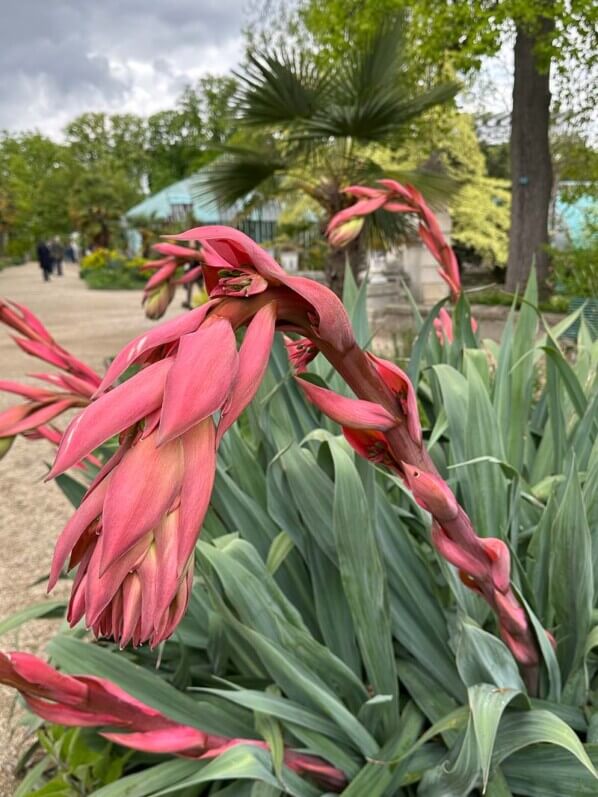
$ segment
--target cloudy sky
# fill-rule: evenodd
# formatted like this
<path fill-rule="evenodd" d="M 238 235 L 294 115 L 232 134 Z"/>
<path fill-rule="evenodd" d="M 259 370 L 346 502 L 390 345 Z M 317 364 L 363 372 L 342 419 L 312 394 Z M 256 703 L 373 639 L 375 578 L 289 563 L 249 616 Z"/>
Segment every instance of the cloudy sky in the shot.
<path fill-rule="evenodd" d="M 221 74 L 233 68 L 242 55 L 243 42 L 241 33 L 251 0 L 0 0 L 0 128 L 14 131 L 36 128 L 47 135 L 57 138 L 64 124 L 79 113 L 89 110 L 148 114 L 171 105 L 183 86 L 207 72 Z"/>

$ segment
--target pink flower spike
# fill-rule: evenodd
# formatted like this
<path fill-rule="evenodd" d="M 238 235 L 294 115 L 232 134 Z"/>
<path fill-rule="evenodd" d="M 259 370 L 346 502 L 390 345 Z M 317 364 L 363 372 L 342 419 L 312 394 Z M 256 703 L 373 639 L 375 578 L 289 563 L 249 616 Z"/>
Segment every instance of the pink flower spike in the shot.
<path fill-rule="evenodd" d="M 509 648 L 514 657 L 521 666 L 531 668 L 537 666 L 538 662 L 538 655 L 535 649 L 530 647 L 524 640 L 518 639 L 511 634 L 502 626 L 499 629 L 502 639 Z"/>
<path fill-rule="evenodd" d="M 54 552 L 47 589 L 49 593 L 58 581 L 62 569 L 71 551 L 90 525 L 101 513 L 107 487 L 107 481 L 102 481 L 97 488 L 86 494 L 82 502 L 71 517 L 57 540 Z"/>
<path fill-rule="evenodd" d="M 274 337 L 276 318 L 276 302 L 270 302 L 258 311 L 248 326 L 244 339 L 239 352 L 239 367 L 228 400 L 223 409 L 219 422 L 216 442 L 217 446 L 225 433 L 251 402 L 256 394 L 266 371 Z"/>
<path fill-rule="evenodd" d="M 55 462 L 47 478 L 50 479 L 63 472 L 87 455 L 103 442 L 133 425 L 160 406 L 168 373 L 172 365 L 172 358 L 167 358 L 144 368 L 128 380 L 94 401 L 73 419 L 67 428 L 57 454 Z"/>
<path fill-rule="evenodd" d="M 439 264 L 442 264 L 442 259 L 440 251 L 437 245 L 437 242 L 428 228 L 422 223 L 418 227 L 418 233 L 422 241 Z"/>
<path fill-rule="evenodd" d="M 12 436 L 35 429 L 41 425 L 45 424 L 72 407 L 77 405 L 73 399 L 68 398 L 61 400 L 53 401 L 38 407 L 34 404 L 27 404 L 12 408 L 4 413 L 0 414 L 0 436 Z M 24 417 L 17 419 L 11 424 L 9 424 L 7 414 L 14 410 L 14 411 L 25 409 Z"/>
<path fill-rule="evenodd" d="M 35 714 L 48 722 L 62 725 L 84 727 L 94 727 L 100 724 L 110 725 L 115 720 L 110 714 L 92 713 L 88 712 L 62 704 L 53 703 L 25 694 L 24 699 L 29 709 Z"/>
<path fill-rule="evenodd" d="M 369 430 L 351 429 L 344 426 L 342 429 L 344 437 L 354 450 L 362 457 L 367 460 L 393 469 L 398 470 L 398 466 L 391 456 L 386 439 L 383 433 L 375 430 Z"/>
<path fill-rule="evenodd" d="M 169 257 L 165 257 L 160 259 L 154 260 L 148 260 L 139 266 L 138 267 L 139 271 L 158 270 L 172 259 Z"/>
<path fill-rule="evenodd" d="M 180 724 L 137 700 L 106 679 L 88 676 L 67 676 L 58 672 L 43 661 L 27 654 L 12 653 L 7 655 L 0 653 L 0 682 L 19 690 L 32 711 L 44 719 L 70 726 L 99 727 L 101 735 L 112 742 L 134 749 L 150 753 L 167 753 L 197 759 L 213 759 L 239 744 L 267 750 L 268 746 L 264 741 L 248 738 L 232 738 L 210 734 L 196 728 Z M 341 791 L 347 783 L 344 773 L 316 757 L 284 748 L 284 764 L 301 775 L 312 777 L 328 790 Z"/>
<path fill-rule="evenodd" d="M 414 200 L 414 190 L 412 186 L 407 185 L 405 186 L 395 180 L 389 179 L 381 179 L 376 182 L 392 194 L 396 194 L 407 201 L 410 205 Z"/>
<path fill-rule="evenodd" d="M 416 396 L 412 383 L 406 374 L 394 363 L 368 353 L 369 357 L 381 378 L 389 389 L 396 395 L 402 411 L 406 417 L 407 429 L 412 440 L 419 446 L 422 442 L 422 433 Z"/>
<path fill-rule="evenodd" d="M 439 267 L 438 272 L 439 276 L 446 282 L 450 289 L 451 293 L 454 298 L 458 297 L 461 292 L 460 281 L 456 281 L 443 269 Z"/>
<path fill-rule="evenodd" d="M 331 290 L 311 279 L 297 276 L 287 278 L 287 286 L 312 306 L 315 312 L 313 327 L 315 333 L 328 341 L 340 351 L 345 351 L 351 348 L 355 343 L 352 325 L 342 302 Z"/>
<path fill-rule="evenodd" d="M 383 191 L 372 198 L 360 200 L 354 204 L 338 212 L 332 219 L 328 225 L 327 230 L 327 234 L 349 221 L 369 215 L 373 213 L 384 205 L 387 200 L 387 196 Z"/>
<path fill-rule="evenodd" d="M 502 593 L 506 593 L 510 587 L 510 574 L 511 568 L 509 547 L 502 540 L 495 538 L 486 538 L 480 540 L 482 546 L 489 558 L 491 563 L 491 575 L 492 581 L 496 589 Z"/>
<path fill-rule="evenodd" d="M 159 440 L 161 444 L 182 434 L 192 426 L 221 409 L 229 394 L 237 372 L 238 364 L 235 335 L 229 321 L 218 319 L 210 324 L 181 338 L 173 366 L 166 380 L 159 432 Z"/>
<path fill-rule="evenodd" d="M 32 432 L 25 433 L 25 437 L 31 435 L 33 439 L 45 439 L 54 444 L 55 446 L 59 444 L 63 434 L 55 427 L 51 425 L 42 425 L 44 426 L 39 426 Z"/>
<path fill-rule="evenodd" d="M 19 652 L 15 652 L 8 657 L 0 652 L 0 678 L 5 682 L 4 677 L 12 675 L 13 683 L 17 688 L 24 684 L 28 685 L 33 693 L 48 699 L 57 700 L 70 704 L 86 698 L 87 689 L 74 678 L 60 673 L 53 669 L 50 665 L 31 654 Z"/>
<path fill-rule="evenodd" d="M 300 377 L 296 377 L 296 382 L 303 390 L 307 398 L 322 412 L 340 425 L 355 429 L 370 429 L 382 431 L 387 431 L 397 425 L 398 419 L 394 417 L 382 406 L 373 402 L 359 399 L 348 398 L 329 390 L 318 386 Z"/>
<path fill-rule="evenodd" d="M 389 212 L 400 213 L 417 213 L 417 209 L 412 206 L 408 204 L 389 201 L 384 206 L 384 210 Z"/>
<path fill-rule="evenodd" d="M 85 379 L 70 373 L 65 373 L 60 375 L 60 379 L 65 388 L 70 390 L 76 394 L 90 399 L 97 386 L 98 382 L 91 384 Z"/>

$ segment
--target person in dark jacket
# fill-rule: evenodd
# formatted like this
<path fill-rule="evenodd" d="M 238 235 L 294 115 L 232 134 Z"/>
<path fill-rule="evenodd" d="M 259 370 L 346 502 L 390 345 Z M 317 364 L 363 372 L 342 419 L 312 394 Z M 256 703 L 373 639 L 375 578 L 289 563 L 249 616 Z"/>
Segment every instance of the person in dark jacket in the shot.
<path fill-rule="evenodd" d="M 37 258 L 43 274 L 43 278 L 45 281 L 49 281 L 51 272 L 52 272 L 53 262 L 52 256 L 50 250 L 45 241 L 41 240 L 37 246 Z"/>

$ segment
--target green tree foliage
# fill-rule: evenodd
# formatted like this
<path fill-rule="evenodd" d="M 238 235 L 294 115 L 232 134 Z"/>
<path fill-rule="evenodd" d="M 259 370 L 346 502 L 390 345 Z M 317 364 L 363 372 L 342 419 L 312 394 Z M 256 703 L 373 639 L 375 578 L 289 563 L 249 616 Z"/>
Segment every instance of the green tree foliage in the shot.
<path fill-rule="evenodd" d="M 130 177 L 120 163 L 107 159 L 90 166 L 86 169 L 76 171 L 73 183 L 70 190 L 68 203 L 69 213 L 74 229 L 80 231 L 86 244 L 95 246 L 108 247 L 114 244 L 122 244 L 122 225 L 121 220 L 127 210 L 139 199 L 140 193 L 131 182 Z"/>
<path fill-rule="evenodd" d="M 120 243 L 121 229 L 120 220 L 125 211 L 138 201 L 146 188 L 155 191 L 191 174 L 214 157 L 216 147 L 226 140 L 231 130 L 229 106 L 237 82 L 231 77 L 207 76 L 184 90 L 173 109 L 157 113 L 148 118 L 129 114 L 84 113 L 70 122 L 65 129 L 65 144 L 58 144 L 36 132 L 14 135 L 0 134 L 0 254 L 31 254 L 38 239 L 77 231 L 83 234 L 83 243 L 106 246 Z"/>
<path fill-rule="evenodd" d="M 462 74 L 479 69 L 484 56 L 494 55 L 507 42 L 515 41 L 515 73 L 510 156 L 513 199 L 508 280 L 512 287 L 524 281 L 534 258 L 543 284 L 547 276 L 546 249 L 551 188 L 551 169 L 548 136 L 550 92 L 549 74 L 552 70 L 558 92 L 552 109 L 561 117 L 582 126 L 588 120 L 598 97 L 596 74 L 598 62 L 598 6 L 591 0 L 501 0 L 470 0 L 463 2 L 448 0 L 350 0 L 308 0 L 301 13 L 308 32 L 320 43 L 324 54 L 331 58 L 344 51 L 350 42 L 362 40 L 379 20 L 398 10 L 404 11 L 409 21 L 409 43 L 416 76 L 442 71 L 449 63 Z"/>
<path fill-rule="evenodd" d="M 72 173 L 72 164 L 67 147 L 53 142 L 36 132 L 12 137 L 7 135 L 0 136 L 0 247 L 10 254 L 22 254 L 30 250 L 37 239 L 54 234 L 64 234 L 70 229 L 68 209 L 64 199 L 67 192 Z"/>
<path fill-rule="evenodd" d="M 419 117 L 427 110 L 450 100 L 459 88 L 454 82 L 446 81 L 417 87 L 402 78 L 405 70 L 402 20 L 386 20 L 360 45 L 347 49 L 333 67 L 323 64 L 318 54 L 307 49 L 282 47 L 276 51 L 258 50 L 248 55 L 248 65 L 242 76 L 237 109 L 237 121 L 242 134 L 208 172 L 204 183 L 224 205 L 251 196 L 254 201 L 299 192 L 307 194 L 320 206 L 325 222 L 350 201 L 341 191 L 348 183 L 372 180 L 389 171 L 381 168 L 380 154 L 397 152 Z M 346 254 L 331 252 L 327 269 L 329 284 L 337 291 L 341 290 Z M 360 264 L 360 240 L 350 247 L 349 256 L 355 272 Z M 378 218 L 379 229 L 391 235 L 396 230 L 389 221 Z"/>
<path fill-rule="evenodd" d="M 189 176 L 215 157 L 214 148 L 224 143 L 231 133 L 230 103 L 236 88 L 236 81 L 229 77 L 208 76 L 199 80 L 195 88 L 188 85 L 179 99 L 176 108 L 152 114 L 147 121 L 147 145 L 148 180 L 151 191 L 157 191 L 171 183 Z"/>

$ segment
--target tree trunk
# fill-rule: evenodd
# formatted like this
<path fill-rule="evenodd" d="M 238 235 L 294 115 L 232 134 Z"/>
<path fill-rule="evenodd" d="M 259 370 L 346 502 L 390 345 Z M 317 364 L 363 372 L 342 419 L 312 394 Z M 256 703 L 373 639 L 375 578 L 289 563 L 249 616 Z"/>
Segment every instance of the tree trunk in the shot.
<path fill-rule="evenodd" d="M 347 258 L 354 278 L 357 283 L 359 282 L 358 277 L 359 272 L 363 265 L 364 249 L 360 236 L 341 249 L 329 248 L 325 270 L 327 284 L 338 296 L 342 298 L 344 282 L 344 278 Z"/>
<path fill-rule="evenodd" d="M 539 64 L 536 49 L 539 38 L 545 38 L 554 28 L 553 20 L 542 18 L 537 32 L 531 33 L 518 26 L 514 54 L 514 83 L 510 147 L 512 190 L 511 219 L 506 287 L 511 291 L 524 288 L 533 263 L 536 268 L 540 293 L 546 293 L 549 261 L 547 249 L 548 241 L 548 220 L 552 183 L 552 173 L 549 143 L 549 111 L 550 107 L 549 64 L 544 68 Z"/>
<path fill-rule="evenodd" d="M 103 221 L 100 221 L 100 229 L 98 233 L 93 237 L 93 242 L 96 247 L 110 249 L 110 231 L 107 224 Z"/>

